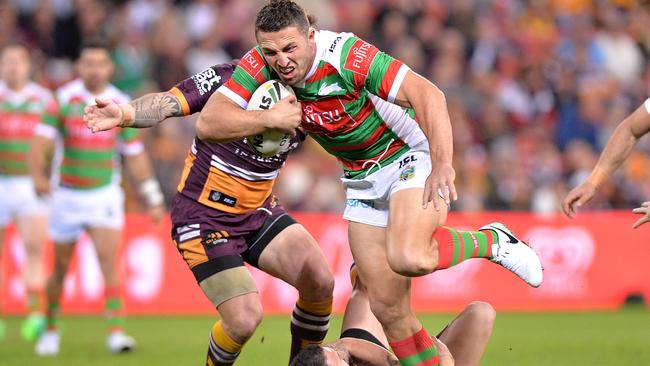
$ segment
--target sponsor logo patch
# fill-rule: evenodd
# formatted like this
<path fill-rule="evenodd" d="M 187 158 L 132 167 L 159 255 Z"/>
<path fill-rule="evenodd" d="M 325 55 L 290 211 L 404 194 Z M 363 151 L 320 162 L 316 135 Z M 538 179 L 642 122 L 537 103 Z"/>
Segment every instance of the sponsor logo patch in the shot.
<path fill-rule="evenodd" d="M 411 179 L 414 178 L 415 174 L 415 166 L 409 165 L 404 168 L 401 172 L 399 178 L 400 181 L 406 181 Z"/>
<path fill-rule="evenodd" d="M 256 49 L 252 49 L 246 54 L 242 58 L 238 66 L 242 67 L 248 74 L 254 77 L 259 73 L 264 66 L 264 61 L 262 56 Z"/>
<path fill-rule="evenodd" d="M 368 200 L 350 199 L 346 199 L 346 206 L 349 207 L 374 208 L 374 201 Z"/>
<path fill-rule="evenodd" d="M 202 234 L 202 243 L 207 246 L 213 246 L 218 244 L 222 244 L 227 242 L 230 235 L 227 231 L 223 230 L 218 231 L 209 231 Z"/>
<path fill-rule="evenodd" d="M 361 40 L 357 40 L 352 46 L 347 56 L 344 68 L 353 72 L 361 74 L 365 76 L 367 75 L 371 64 L 378 51 L 376 47 L 371 44 Z"/>
<path fill-rule="evenodd" d="M 209 195 L 208 198 L 210 201 L 223 204 L 227 206 L 234 207 L 237 201 L 237 199 L 224 193 L 218 191 L 212 190 Z"/>
<path fill-rule="evenodd" d="M 211 91 L 214 86 L 219 84 L 221 77 L 213 68 L 209 68 L 201 72 L 192 76 L 194 82 L 200 95 L 203 95 Z"/>
<path fill-rule="evenodd" d="M 341 36 L 337 36 L 335 40 L 333 42 L 329 48 L 329 52 L 334 52 L 335 47 L 336 49 L 337 44 L 342 38 Z"/>

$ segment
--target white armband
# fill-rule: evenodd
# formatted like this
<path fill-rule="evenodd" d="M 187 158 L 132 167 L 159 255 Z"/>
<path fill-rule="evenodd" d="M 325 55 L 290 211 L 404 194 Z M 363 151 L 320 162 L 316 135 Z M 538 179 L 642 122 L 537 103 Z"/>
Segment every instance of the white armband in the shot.
<path fill-rule="evenodd" d="M 149 178 L 144 181 L 140 184 L 139 191 L 146 201 L 149 207 L 153 207 L 162 204 L 164 201 L 164 197 L 160 188 L 158 181 L 154 178 Z"/>
<path fill-rule="evenodd" d="M 644 105 L 646 110 L 650 115 L 650 98 L 649 98 L 645 100 Z"/>

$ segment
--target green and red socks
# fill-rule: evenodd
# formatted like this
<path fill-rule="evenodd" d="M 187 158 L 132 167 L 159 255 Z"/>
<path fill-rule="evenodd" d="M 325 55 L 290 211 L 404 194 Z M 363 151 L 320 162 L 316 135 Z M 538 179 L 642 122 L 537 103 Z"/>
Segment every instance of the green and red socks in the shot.
<path fill-rule="evenodd" d="M 492 255 L 492 245 L 497 242 L 497 235 L 492 230 L 474 231 L 461 231 L 446 227 L 440 227 L 434 232 L 433 236 L 436 240 L 438 244 L 438 263 L 436 270 L 448 268 L 458 264 L 461 262 L 471 258 L 490 258 Z"/>
<path fill-rule="evenodd" d="M 123 306 L 119 288 L 118 286 L 107 286 L 105 289 L 105 316 L 107 320 L 109 328 L 109 332 L 122 332 L 124 327 L 125 320 L 123 310 Z"/>
<path fill-rule="evenodd" d="M 422 329 L 410 337 L 394 342 L 388 342 L 395 355 L 403 366 L 439 366 L 439 357 L 435 346 L 431 337 L 423 327 Z"/>

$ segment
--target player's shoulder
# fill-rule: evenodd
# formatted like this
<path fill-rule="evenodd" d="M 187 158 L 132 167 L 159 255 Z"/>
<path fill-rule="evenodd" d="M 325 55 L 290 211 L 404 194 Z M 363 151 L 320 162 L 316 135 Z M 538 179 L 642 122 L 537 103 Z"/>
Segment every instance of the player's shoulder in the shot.
<path fill-rule="evenodd" d="M 52 97 L 52 91 L 48 88 L 44 86 L 33 81 L 30 81 L 29 85 L 28 86 L 30 94 L 34 95 L 36 97 L 43 99 L 48 99 Z"/>
<path fill-rule="evenodd" d="M 334 63 L 339 62 L 341 53 L 344 51 L 344 44 L 350 39 L 355 38 L 354 33 L 344 32 L 336 32 L 324 30 L 318 30 L 315 35 L 318 53 L 321 59 L 327 62 Z"/>
<path fill-rule="evenodd" d="M 264 58 L 261 46 L 257 45 L 250 49 L 239 61 L 238 66 L 247 72 L 251 76 L 255 77 L 267 67 L 268 67 Z"/>
<path fill-rule="evenodd" d="M 64 104 L 69 103 L 72 99 L 76 98 L 80 98 L 85 92 L 85 88 L 81 79 L 75 79 L 63 85 L 56 89 L 55 94 L 57 99 L 59 103 Z"/>

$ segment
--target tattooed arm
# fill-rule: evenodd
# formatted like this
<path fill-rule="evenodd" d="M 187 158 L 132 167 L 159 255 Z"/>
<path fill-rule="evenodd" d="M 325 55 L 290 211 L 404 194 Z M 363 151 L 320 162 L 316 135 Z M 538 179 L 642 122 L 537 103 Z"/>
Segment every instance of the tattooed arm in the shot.
<path fill-rule="evenodd" d="M 176 95 L 170 92 L 162 92 L 158 93 L 152 93 L 136 99 L 129 103 L 117 104 L 109 99 L 99 98 L 96 99 L 96 105 L 85 107 L 83 119 L 86 126 L 94 132 L 98 132 L 111 129 L 117 127 L 126 127 L 145 128 L 154 126 L 169 117 L 177 117 L 185 115 L 181 107 L 181 103 Z"/>

